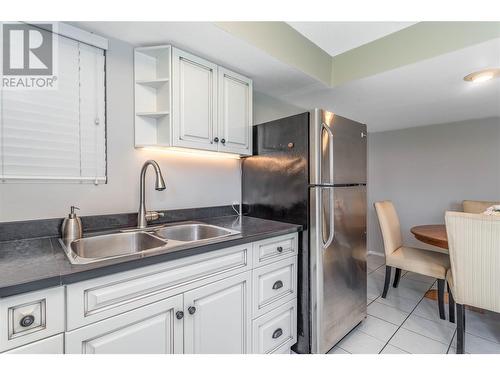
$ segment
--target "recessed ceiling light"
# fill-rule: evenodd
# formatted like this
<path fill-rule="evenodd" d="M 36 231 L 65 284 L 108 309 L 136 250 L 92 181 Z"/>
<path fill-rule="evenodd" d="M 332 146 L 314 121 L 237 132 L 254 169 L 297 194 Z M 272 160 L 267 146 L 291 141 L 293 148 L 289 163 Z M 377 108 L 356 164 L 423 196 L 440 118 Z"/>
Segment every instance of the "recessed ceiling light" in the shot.
<path fill-rule="evenodd" d="M 464 80 L 469 82 L 478 83 L 487 81 L 491 79 L 496 78 L 500 76 L 500 68 L 489 68 L 491 69 L 487 69 L 480 71 L 474 72 L 464 77 Z"/>

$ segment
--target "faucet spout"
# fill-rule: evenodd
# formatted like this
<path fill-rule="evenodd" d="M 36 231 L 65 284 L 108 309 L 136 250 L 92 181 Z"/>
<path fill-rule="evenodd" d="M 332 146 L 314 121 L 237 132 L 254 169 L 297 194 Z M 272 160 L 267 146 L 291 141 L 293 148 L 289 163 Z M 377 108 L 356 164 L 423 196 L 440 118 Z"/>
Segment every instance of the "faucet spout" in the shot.
<path fill-rule="evenodd" d="M 147 169 L 151 165 L 154 169 L 156 175 L 155 190 L 160 191 L 165 190 L 166 186 L 162 174 L 161 170 L 157 162 L 153 160 L 147 160 L 142 167 L 140 175 L 140 202 L 138 216 L 138 228 L 147 228 L 147 213 L 145 207 L 145 177 Z"/>

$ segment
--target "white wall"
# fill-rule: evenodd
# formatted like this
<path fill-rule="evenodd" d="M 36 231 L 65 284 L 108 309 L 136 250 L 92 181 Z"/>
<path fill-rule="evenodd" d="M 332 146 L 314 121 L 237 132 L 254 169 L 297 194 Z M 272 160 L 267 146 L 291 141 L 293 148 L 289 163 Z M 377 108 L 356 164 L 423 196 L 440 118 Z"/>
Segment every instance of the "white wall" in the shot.
<path fill-rule="evenodd" d="M 389 199 L 393 201 L 399 214 L 404 238 L 406 244 L 421 247 L 427 247 L 411 235 L 410 227 L 423 224 L 444 223 L 444 211 L 449 210 L 461 210 L 461 203 L 463 199 L 486 200 L 500 200 L 500 117 L 468 121 L 368 134 L 368 251 L 383 252 L 383 246 L 379 226 L 373 206 L 374 201 Z"/>
<path fill-rule="evenodd" d="M 301 108 L 262 93 L 254 91 L 253 98 L 253 122 L 255 125 L 281 118 L 305 112 L 306 109 Z"/>
<path fill-rule="evenodd" d="M 43 218 L 62 217 L 68 212 L 70 204 L 80 206 L 82 215 L 131 212 L 137 211 L 139 199 L 139 173 L 143 162 L 150 158 L 157 160 L 163 171 L 167 187 L 164 192 L 156 192 L 153 188 L 154 175 L 150 170 L 147 184 L 147 209 L 168 209 L 225 205 L 239 200 L 241 187 L 239 160 L 229 159 L 218 159 L 189 155 L 179 155 L 134 149 L 133 128 L 134 111 L 133 96 L 133 47 L 118 40 L 111 39 L 107 57 L 107 130 L 108 184 L 96 186 L 87 184 L 21 183 L 0 183 L 0 221 L 11 221 Z"/>

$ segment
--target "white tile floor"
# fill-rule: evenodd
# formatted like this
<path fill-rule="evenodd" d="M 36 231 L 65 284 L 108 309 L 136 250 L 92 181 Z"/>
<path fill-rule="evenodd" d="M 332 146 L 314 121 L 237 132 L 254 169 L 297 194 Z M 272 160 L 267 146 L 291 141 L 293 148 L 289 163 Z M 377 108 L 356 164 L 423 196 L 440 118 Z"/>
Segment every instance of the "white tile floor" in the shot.
<path fill-rule="evenodd" d="M 354 329 L 328 353 L 333 354 L 406 354 L 410 353 L 421 354 L 437 354 L 456 353 L 456 324 L 439 318 L 437 302 L 423 297 L 429 289 L 436 288 L 435 279 L 424 276 L 403 271 L 400 283 L 397 289 L 390 287 L 386 300 L 381 297 L 385 274 L 385 261 L 383 256 L 368 255 L 368 292 L 367 296 L 368 312 L 367 318 Z M 488 312 L 480 313 L 466 309 L 466 326 L 465 349 L 466 353 L 493 353 L 500 354 L 500 314 Z"/>

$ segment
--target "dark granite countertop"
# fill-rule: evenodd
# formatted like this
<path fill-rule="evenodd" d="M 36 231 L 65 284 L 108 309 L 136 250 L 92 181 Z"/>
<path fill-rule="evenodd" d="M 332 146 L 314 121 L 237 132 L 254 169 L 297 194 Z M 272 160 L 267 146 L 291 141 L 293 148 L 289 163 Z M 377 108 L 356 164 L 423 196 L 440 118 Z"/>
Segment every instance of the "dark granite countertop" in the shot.
<path fill-rule="evenodd" d="M 197 220 L 202 222 L 236 230 L 242 233 L 207 244 L 202 244 L 178 251 L 146 253 L 131 257 L 110 259 L 106 261 L 82 265 L 72 265 L 67 258 L 57 237 L 23 239 L 0 242 L 0 297 L 3 297 L 59 285 L 63 285 L 166 261 L 211 251 L 267 238 L 300 231 L 302 226 L 292 224 L 249 217 L 225 216 Z"/>

